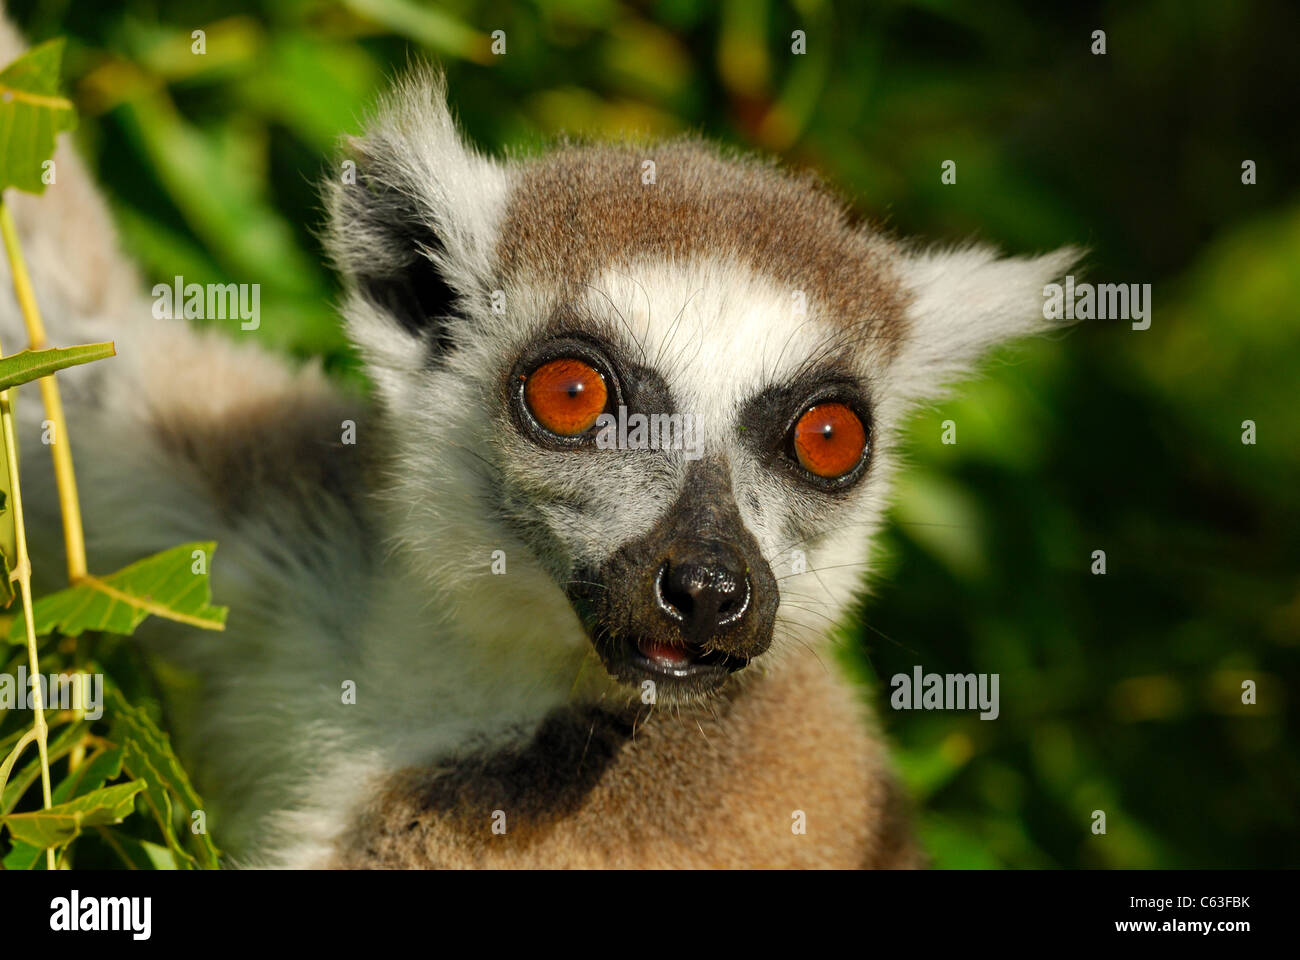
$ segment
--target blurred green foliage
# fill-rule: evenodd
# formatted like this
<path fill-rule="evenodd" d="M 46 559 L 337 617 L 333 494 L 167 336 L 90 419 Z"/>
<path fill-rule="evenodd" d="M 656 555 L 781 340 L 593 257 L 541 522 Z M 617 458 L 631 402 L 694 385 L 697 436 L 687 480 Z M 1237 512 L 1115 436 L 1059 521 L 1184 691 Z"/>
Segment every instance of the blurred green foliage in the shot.
<path fill-rule="evenodd" d="M 874 3 L 561 0 L 528 3 L 276 0 L 125 0 L 13 0 L 10 11 L 32 39 L 68 36 L 67 82 L 82 118 L 79 134 L 149 281 L 261 282 L 265 334 L 280 348 L 353 370 L 330 307 L 337 290 L 312 231 L 320 217 L 314 182 L 329 171 L 335 136 L 352 131 L 386 78 L 413 57 L 436 57 L 448 70 L 453 101 L 472 139 L 489 150 L 534 151 L 562 132 L 599 135 L 696 131 L 820 170 L 864 213 L 900 232 L 952 243 L 976 236 L 1020 253 L 1086 243 L 1089 279 L 1154 284 L 1152 328 L 1100 321 L 1002 353 L 959 398 L 918 414 L 909 433 L 908 468 L 871 578 L 873 596 L 847 631 L 844 659 L 869 684 L 919 807 L 921 834 L 939 867 L 1296 867 L 1300 768 L 1295 700 L 1300 632 L 1300 499 L 1297 495 L 1300 265 L 1297 8 L 1288 2 L 954 3 L 943 0 Z M 887 678 L 918 663 L 928 671 L 1000 673 L 1001 716 L 889 711 Z M 1258 681 L 1258 704 L 1241 705 L 1241 680 Z M 489 33 L 506 30 L 507 55 L 491 56 Z M 1107 575 L 1089 574 L 1094 549 L 1107 551 Z M 1090 54 L 1093 29 L 1107 31 L 1107 55 Z M 957 422 L 958 443 L 940 444 L 940 423 Z M 940 164 L 957 161 L 957 184 L 940 184 Z M 807 32 L 807 54 L 790 55 L 794 29 Z M 1244 159 L 1257 163 L 1258 184 L 1241 184 Z M 1107 812 L 1106 835 L 1090 833 L 1094 809 Z M 1245 419 L 1257 423 L 1258 443 L 1240 442 Z M 194 29 L 206 31 L 206 54 L 191 53 Z"/>

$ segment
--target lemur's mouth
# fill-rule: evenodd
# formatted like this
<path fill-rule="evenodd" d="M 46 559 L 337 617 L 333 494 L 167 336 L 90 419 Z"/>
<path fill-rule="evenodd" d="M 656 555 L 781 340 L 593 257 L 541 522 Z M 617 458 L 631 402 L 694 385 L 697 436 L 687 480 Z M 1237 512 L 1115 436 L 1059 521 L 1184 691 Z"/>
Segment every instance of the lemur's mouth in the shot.
<path fill-rule="evenodd" d="M 635 640 L 627 642 L 630 665 L 647 673 L 676 678 L 698 677 L 713 674 L 720 678 L 745 667 L 750 662 L 746 659 L 715 650 L 707 650 L 690 645 L 678 646 L 647 638 Z"/>
<path fill-rule="evenodd" d="M 594 646 L 604 666 L 613 679 L 636 688 L 644 697 L 648 683 L 653 685 L 656 700 L 664 697 L 669 702 L 688 702 L 720 692 L 730 675 L 746 667 L 750 662 L 749 658 L 693 645 L 653 638 L 645 635 L 601 636 L 598 631 Z"/>

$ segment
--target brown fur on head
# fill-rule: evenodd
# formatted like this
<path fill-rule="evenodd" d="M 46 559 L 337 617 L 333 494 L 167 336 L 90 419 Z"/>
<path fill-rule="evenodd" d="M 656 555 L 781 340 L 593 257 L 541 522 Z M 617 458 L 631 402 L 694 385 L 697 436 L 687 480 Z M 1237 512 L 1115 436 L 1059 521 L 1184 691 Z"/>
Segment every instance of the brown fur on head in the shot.
<path fill-rule="evenodd" d="M 641 260 L 735 259 L 786 289 L 808 291 L 823 306 L 827 320 L 852 330 L 857 343 L 895 342 L 903 336 L 902 310 L 907 299 L 891 266 L 898 252 L 880 235 L 850 224 L 844 204 L 811 175 L 795 176 L 749 157 L 722 153 L 715 146 L 696 140 L 677 140 L 653 145 L 596 145 L 567 147 L 523 165 L 506 211 L 497 248 L 502 274 L 533 284 L 558 280 L 578 287 L 612 266 L 628 267 Z"/>

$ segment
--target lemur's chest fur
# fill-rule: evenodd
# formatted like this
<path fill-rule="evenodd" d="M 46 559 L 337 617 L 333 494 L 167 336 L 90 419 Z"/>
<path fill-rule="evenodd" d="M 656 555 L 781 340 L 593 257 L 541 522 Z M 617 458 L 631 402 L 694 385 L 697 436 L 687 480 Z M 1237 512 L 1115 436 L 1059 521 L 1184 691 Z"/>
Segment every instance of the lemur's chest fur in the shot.
<path fill-rule="evenodd" d="M 663 710 L 638 722 L 590 708 L 552 714 L 528 745 L 516 751 L 468 758 L 440 767 L 405 770 L 391 777 L 346 833 L 330 866 L 393 868 L 429 867 L 652 868 L 913 866 L 918 858 L 905 828 L 901 799 L 884 767 L 880 743 L 868 735 L 853 693 L 814 656 L 804 655 L 780 671 L 755 679 L 731 703 L 719 703 L 714 716 L 686 716 Z"/>

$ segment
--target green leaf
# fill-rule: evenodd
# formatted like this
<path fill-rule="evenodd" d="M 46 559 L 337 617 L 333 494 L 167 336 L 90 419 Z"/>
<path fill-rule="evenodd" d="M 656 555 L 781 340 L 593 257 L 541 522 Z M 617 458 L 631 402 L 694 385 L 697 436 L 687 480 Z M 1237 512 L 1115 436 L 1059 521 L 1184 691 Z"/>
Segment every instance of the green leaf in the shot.
<path fill-rule="evenodd" d="M 202 802 L 173 751 L 169 737 L 162 732 L 143 709 L 131 705 L 116 687 L 111 686 L 106 689 L 106 706 L 114 718 L 109 738 L 124 749 L 123 762 L 129 776 L 146 785 L 145 798 L 175 858 L 177 866 L 182 869 L 198 867 L 217 869 L 219 854 L 208 834 L 194 834 L 190 828 L 190 816 L 194 811 L 202 809 Z M 184 815 L 184 832 L 190 839 L 193 856 L 181 846 L 172 801 L 175 797 Z"/>
<path fill-rule="evenodd" d="M 59 804 L 102 788 L 107 781 L 119 777 L 122 767 L 122 749 L 115 747 L 99 752 L 66 777 L 54 790 L 52 796 L 53 803 Z M 42 869 L 45 861 L 43 848 L 16 841 L 2 862 L 5 869 Z M 127 837 L 114 837 L 114 842 L 120 846 L 132 839 Z M 174 861 L 165 849 L 159 848 L 164 851 L 168 863 L 173 864 L 167 869 L 174 869 Z M 162 869 L 165 867 L 152 867 L 145 857 L 145 869 Z"/>
<path fill-rule="evenodd" d="M 75 126 L 76 116 L 72 103 L 58 95 L 59 77 L 64 41 L 58 38 L 32 48 L 24 55 L 0 72 L 0 190 L 12 186 L 30 193 L 44 193 L 45 187 L 42 165 L 54 152 L 57 133 Z"/>
<path fill-rule="evenodd" d="M 71 773 L 53 790 L 52 799 L 55 804 L 60 803 L 102 788 L 107 782 L 120 776 L 123 764 L 123 750 L 118 746 L 97 753 Z"/>
<path fill-rule="evenodd" d="M 26 350 L 0 359 L 0 391 L 44 377 L 65 368 L 115 356 L 115 348 L 112 341 L 64 348 L 50 348 L 39 350 Z"/>
<path fill-rule="evenodd" d="M 392 31 L 405 36 L 441 54 L 482 62 L 486 43 L 482 35 L 454 14 L 437 8 L 423 5 L 411 0 L 344 0 L 344 6 L 356 15 L 379 23 Z"/>
<path fill-rule="evenodd" d="M 124 861 L 129 869 L 150 870 L 177 870 L 175 857 L 170 849 L 152 842 L 115 832 L 107 842 Z M 109 828 L 101 828 L 106 832 Z"/>
<path fill-rule="evenodd" d="M 45 863 L 44 849 L 22 842 L 14 842 L 11 848 L 2 861 L 5 870 L 27 870 L 43 868 Z"/>
<path fill-rule="evenodd" d="M 167 195 L 173 200 L 188 224 L 225 270 L 237 279 L 247 276 L 267 277 L 277 290 L 294 295 L 314 295 L 325 281 L 322 269 L 296 241 L 292 227 L 273 202 L 261 170 L 248 159 L 256 154 L 258 141 L 244 124 L 234 121 L 202 127 L 191 124 L 162 93 L 137 97 L 122 105 L 120 116 L 126 136 L 146 152 Z"/>
<path fill-rule="evenodd" d="M 214 542 L 195 542 L 181 545 L 135 563 L 105 578 L 88 576 L 74 586 L 42 598 L 35 603 L 33 612 L 36 634 L 42 636 L 57 631 L 66 636 L 75 636 L 89 630 L 128 635 L 150 614 L 206 629 L 223 630 L 227 611 L 225 607 L 212 607 L 208 574 L 192 572 L 193 552 L 200 551 L 209 559 L 217 546 Z M 20 613 L 10 628 L 9 641 L 16 644 L 25 642 L 26 616 Z"/>
<path fill-rule="evenodd" d="M 7 815 L 2 819 L 14 840 L 44 849 L 64 846 L 77 836 L 84 827 L 119 823 L 133 811 L 135 795 L 146 788 L 141 782 L 129 782 L 99 789 L 68 802 L 45 809 Z"/>

